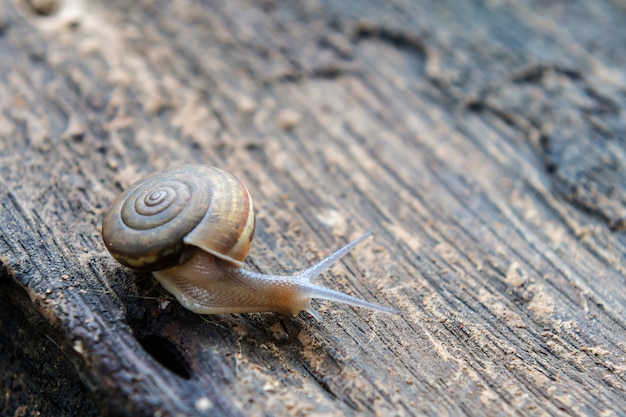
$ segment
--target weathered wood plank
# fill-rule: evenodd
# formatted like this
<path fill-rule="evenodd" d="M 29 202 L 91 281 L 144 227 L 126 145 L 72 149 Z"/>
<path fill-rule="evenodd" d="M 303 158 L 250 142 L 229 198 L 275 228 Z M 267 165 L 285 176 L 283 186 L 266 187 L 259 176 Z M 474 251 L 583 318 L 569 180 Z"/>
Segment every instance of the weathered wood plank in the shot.
<path fill-rule="evenodd" d="M 228 415 L 529 415 L 623 415 L 626 408 L 625 235 L 626 202 L 625 101 L 626 7 L 616 2 L 500 3 L 332 1 L 320 2 L 111 2 L 67 0 L 37 13 L 28 2 L 1 0 L 0 5 L 0 161 L 1 361 L 14 376 L 3 376 L 0 411 L 6 414 Z M 319 303 L 324 322 L 317 323 L 304 313 L 294 318 L 271 314 L 198 316 L 184 310 L 149 276 L 120 267 L 106 252 L 99 234 L 103 213 L 116 194 L 145 173 L 183 163 L 206 163 L 234 172 L 248 185 L 258 208 L 257 236 L 247 266 L 277 274 L 300 270 L 366 229 L 376 235 L 320 279 L 325 285 L 402 310 L 397 320 L 356 308 Z M 69 391 L 76 401 L 53 402 L 61 389 Z M 62 383 L 39 383 L 36 375 L 53 382 L 56 368 Z"/>

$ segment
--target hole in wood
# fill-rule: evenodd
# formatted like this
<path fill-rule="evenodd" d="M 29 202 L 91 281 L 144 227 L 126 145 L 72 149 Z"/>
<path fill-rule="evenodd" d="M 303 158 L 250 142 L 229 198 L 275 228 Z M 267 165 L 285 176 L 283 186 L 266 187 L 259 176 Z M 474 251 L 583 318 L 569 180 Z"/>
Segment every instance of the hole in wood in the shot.
<path fill-rule="evenodd" d="M 59 1 L 55 0 L 26 0 L 26 4 L 31 8 L 34 13 L 41 16 L 49 16 L 53 14 L 58 10 L 60 6 Z"/>
<path fill-rule="evenodd" d="M 190 379 L 191 375 L 190 370 L 188 365 L 173 343 L 161 336 L 155 335 L 150 335 L 144 338 L 138 340 L 143 348 L 147 352 L 156 360 L 167 369 L 185 379 Z"/>

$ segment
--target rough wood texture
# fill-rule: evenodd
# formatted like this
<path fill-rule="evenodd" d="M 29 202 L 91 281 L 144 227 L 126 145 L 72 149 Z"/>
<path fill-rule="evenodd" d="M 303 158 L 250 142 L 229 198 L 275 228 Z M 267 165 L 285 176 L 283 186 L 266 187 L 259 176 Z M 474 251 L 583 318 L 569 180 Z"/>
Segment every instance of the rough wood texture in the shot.
<path fill-rule="evenodd" d="M 151 1 L 0 1 L 0 258 L 1 262 L 0 411 L 2 415 L 243 415 L 625 415 L 626 407 L 626 247 L 626 4 L 610 1 L 403 2 L 399 1 Z M 258 231 L 247 267 L 284 274 L 303 268 L 367 229 L 376 235 L 319 280 L 331 287 L 402 310 L 400 320 L 343 305 L 320 303 L 321 323 L 304 313 L 294 318 L 271 314 L 199 316 L 184 310 L 147 275 L 119 266 L 105 251 L 99 231 L 104 211 L 118 192 L 147 172 L 184 163 L 207 163 L 234 172 L 249 186 L 258 210 Z"/>

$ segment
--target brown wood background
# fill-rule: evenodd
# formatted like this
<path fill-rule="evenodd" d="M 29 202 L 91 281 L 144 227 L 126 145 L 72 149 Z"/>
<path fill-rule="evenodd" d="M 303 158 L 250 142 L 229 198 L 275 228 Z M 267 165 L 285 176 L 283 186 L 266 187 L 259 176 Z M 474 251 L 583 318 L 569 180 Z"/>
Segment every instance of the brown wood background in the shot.
<path fill-rule="evenodd" d="M 403 1 L 339 0 L 315 1 L 0 0 L 0 414 L 8 416 L 42 415 L 389 416 L 436 415 L 626 415 L 626 248 L 626 3 L 622 1 Z M 402 310 L 399 319 L 343 305 L 319 303 L 322 323 L 303 313 L 294 318 L 273 314 L 198 316 L 183 309 L 147 274 L 133 272 L 114 262 L 101 243 L 100 222 L 113 197 L 143 174 L 185 163 L 206 163 L 232 171 L 248 185 L 258 208 L 257 235 L 247 263 L 250 269 L 283 274 L 301 269 L 368 229 L 375 235 L 319 280 L 325 285 Z"/>

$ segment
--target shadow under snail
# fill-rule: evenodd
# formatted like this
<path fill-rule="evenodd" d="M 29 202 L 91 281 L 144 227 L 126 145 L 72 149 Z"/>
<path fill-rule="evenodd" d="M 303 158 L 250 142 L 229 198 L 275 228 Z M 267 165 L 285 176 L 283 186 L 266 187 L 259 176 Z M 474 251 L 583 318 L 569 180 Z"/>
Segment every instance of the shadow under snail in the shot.
<path fill-rule="evenodd" d="M 252 199 L 244 185 L 234 176 L 218 168 L 203 166 L 189 166 L 178 169 L 166 170 L 152 175 L 137 182 L 115 200 L 105 216 L 102 228 L 102 236 L 107 249 L 117 261 L 134 269 L 151 272 L 164 288 L 174 295 L 183 306 L 196 313 L 205 314 L 258 312 L 273 312 L 293 314 L 305 310 L 318 320 L 322 318 L 311 306 L 311 298 L 330 300 L 392 314 L 397 311 L 311 283 L 314 279 L 370 234 L 366 233 L 316 264 L 293 276 L 266 275 L 244 269 L 243 265 L 254 234 L 255 218 Z"/>

